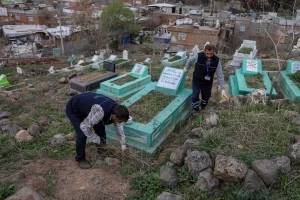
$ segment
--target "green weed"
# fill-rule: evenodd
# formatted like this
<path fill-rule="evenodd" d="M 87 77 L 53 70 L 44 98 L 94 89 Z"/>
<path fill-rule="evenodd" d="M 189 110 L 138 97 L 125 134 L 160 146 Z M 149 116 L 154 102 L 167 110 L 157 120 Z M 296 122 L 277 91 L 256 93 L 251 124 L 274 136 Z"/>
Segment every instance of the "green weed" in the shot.
<path fill-rule="evenodd" d="M 0 181 L 0 200 L 6 199 L 6 197 L 8 197 L 14 193 L 14 186 L 13 184 L 5 183 L 1 183 Z"/>

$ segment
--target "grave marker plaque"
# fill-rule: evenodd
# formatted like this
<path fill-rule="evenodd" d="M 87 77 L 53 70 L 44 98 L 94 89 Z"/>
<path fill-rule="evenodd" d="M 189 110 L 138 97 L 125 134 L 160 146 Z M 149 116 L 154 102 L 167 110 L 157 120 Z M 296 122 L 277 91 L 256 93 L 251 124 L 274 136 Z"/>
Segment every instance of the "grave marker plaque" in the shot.
<path fill-rule="evenodd" d="M 103 65 L 103 69 L 105 69 L 112 72 L 115 72 L 115 64 L 111 62 L 107 61 L 104 61 Z"/>
<path fill-rule="evenodd" d="M 168 67 L 165 67 L 158 82 L 157 86 L 173 90 L 177 88 L 179 84 L 181 79 L 182 79 L 183 71 L 181 69 L 177 69 Z"/>
<path fill-rule="evenodd" d="M 291 73 L 293 74 L 300 70 L 300 62 L 293 62 L 292 64 L 292 68 Z"/>
<path fill-rule="evenodd" d="M 246 66 L 246 70 L 252 72 L 258 72 L 258 62 L 255 60 L 247 60 Z"/>

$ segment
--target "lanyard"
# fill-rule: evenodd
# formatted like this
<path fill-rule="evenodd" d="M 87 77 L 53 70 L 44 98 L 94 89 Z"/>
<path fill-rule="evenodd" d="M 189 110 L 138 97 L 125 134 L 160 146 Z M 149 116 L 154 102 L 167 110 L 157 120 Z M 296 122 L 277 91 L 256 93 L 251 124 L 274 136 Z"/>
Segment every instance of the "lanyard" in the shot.
<path fill-rule="evenodd" d="M 207 63 L 206 61 L 206 66 L 207 76 L 209 74 L 210 62 L 209 60 Z"/>

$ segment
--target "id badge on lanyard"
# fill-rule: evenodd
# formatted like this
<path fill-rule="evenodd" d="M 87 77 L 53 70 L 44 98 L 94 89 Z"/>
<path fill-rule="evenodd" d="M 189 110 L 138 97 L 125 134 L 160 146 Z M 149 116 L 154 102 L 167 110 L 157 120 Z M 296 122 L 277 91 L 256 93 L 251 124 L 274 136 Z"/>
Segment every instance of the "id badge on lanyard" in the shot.
<path fill-rule="evenodd" d="M 209 81 L 211 78 L 209 75 L 210 62 L 207 62 L 206 64 L 206 68 L 207 74 L 204 78 L 204 79 Z"/>

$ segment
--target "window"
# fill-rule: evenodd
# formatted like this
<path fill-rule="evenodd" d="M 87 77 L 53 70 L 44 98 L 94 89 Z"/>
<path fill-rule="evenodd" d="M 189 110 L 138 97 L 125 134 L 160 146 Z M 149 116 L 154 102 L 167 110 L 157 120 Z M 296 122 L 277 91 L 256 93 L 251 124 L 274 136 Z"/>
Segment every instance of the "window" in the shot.
<path fill-rule="evenodd" d="M 20 20 L 20 16 L 19 15 L 15 15 L 15 20 Z"/>
<path fill-rule="evenodd" d="M 28 19 L 28 21 L 32 22 L 33 21 L 33 17 L 31 16 L 29 16 Z"/>
<path fill-rule="evenodd" d="M 180 41 L 181 40 L 185 40 L 186 38 L 186 33 L 179 33 L 178 37 Z"/>
<path fill-rule="evenodd" d="M 245 32 L 245 28 L 247 28 L 243 25 L 241 25 L 240 28 L 240 32 Z"/>
<path fill-rule="evenodd" d="M 260 31 L 260 27 L 256 27 L 255 29 L 255 33 L 259 33 Z"/>

